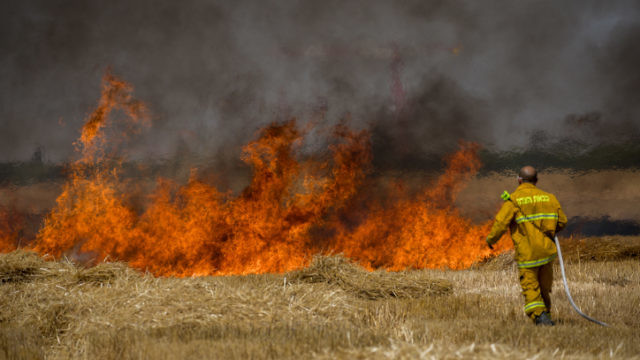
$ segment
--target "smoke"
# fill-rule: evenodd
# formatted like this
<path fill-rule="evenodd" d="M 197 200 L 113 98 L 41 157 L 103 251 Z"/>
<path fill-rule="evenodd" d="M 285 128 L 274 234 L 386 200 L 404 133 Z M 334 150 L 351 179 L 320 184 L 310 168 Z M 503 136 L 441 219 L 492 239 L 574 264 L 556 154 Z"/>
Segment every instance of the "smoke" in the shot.
<path fill-rule="evenodd" d="M 27 161 L 39 146 L 46 161 L 69 160 L 83 120 L 98 99 L 100 79 L 107 67 L 134 85 L 136 97 L 147 102 L 154 115 L 152 128 L 136 138 L 129 150 L 134 158 L 163 158 L 186 152 L 222 160 L 238 156 L 237 148 L 268 122 L 293 116 L 327 126 L 348 117 L 355 127 L 372 127 L 378 164 L 404 164 L 455 148 L 458 140 L 475 140 L 488 149 L 505 150 L 529 146 L 531 138 L 574 139 L 588 145 L 637 137 L 640 132 L 640 47 L 640 5 L 635 1 L 501 1 L 488 3 L 473 1 L 203 1 L 128 1 L 90 2 L 75 0 L 42 0 L 4 3 L 0 21 L 0 161 Z"/>

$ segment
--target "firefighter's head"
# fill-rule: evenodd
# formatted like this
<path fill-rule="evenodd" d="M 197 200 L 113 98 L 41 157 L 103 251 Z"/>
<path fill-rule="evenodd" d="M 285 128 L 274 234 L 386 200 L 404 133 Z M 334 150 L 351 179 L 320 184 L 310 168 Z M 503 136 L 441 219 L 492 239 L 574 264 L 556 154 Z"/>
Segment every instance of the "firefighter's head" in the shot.
<path fill-rule="evenodd" d="M 519 184 L 526 183 L 531 183 L 535 185 L 537 182 L 537 173 L 536 169 L 531 166 L 524 166 L 520 171 L 518 175 L 518 182 Z"/>

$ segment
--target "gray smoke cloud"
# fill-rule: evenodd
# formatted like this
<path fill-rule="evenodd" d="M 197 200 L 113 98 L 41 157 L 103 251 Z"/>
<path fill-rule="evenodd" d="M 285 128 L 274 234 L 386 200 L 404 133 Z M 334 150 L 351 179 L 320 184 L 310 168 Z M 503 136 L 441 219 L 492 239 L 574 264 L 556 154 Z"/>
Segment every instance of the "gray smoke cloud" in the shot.
<path fill-rule="evenodd" d="M 354 126 L 373 128 L 376 154 L 438 152 L 453 149 L 459 139 L 476 141 L 491 149 L 503 150 L 528 146 L 532 134 L 576 138 L 590 144 L 638 136 L 640 129 L 640 7 L 638 1 L 420 1 L 204 1 L 115 0 L 106 2 L 70 0 L 7 1 L 0 16 L 0 161 L 27 161 L 39 145 L 48 161 L 63 161 L 73 156 L 73 144 L 85 117 L 98 100 L 100 79 L 109 65 L 115 74 L 133 84 L 138 98 L 148 103 L 154 115 L 152 127 L 129 144 L 135 157 L 167 157 L 180 150 L 221 158 L 238 157 L 237 148 L 268 122 L 292 116 L 331 125 L 348 114 Z"/>

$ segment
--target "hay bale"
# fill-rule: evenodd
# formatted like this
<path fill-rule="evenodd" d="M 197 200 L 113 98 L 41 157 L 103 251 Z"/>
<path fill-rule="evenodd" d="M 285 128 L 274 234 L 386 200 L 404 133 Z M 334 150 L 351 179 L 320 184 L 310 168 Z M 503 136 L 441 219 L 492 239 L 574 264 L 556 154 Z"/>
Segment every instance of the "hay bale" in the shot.
<path fill-rule="evenodd" d="M 381 270 L 370 272 L 361 267 L 342 256 L 315 256 L 309 267 L 288 273 L 287 277 L 291 282 L 310 283 L 327 283 L 335 285 L 359 297 L 373 300 L 377 299 L 394 297 L 401 298 L 416 298 L 425 296 L 446 294 L 452 291 L 452 284 L 447 280 L 426 278 L 426 272 L 409 272 L 397 273 Z"/>
<path fill-rule="evenodd" d="M 67 282 L 75 282 L 78 269 L 74 263 L 65 258 L 61 260 L 53 261 L 49 261 L 54 259 L 48 255 L 42 256 L 35 252 L 19 249 L 10 253 L 4 254 L 0 254 L 0 283 L 15 282 L 24 282 L 45 280 L 52 277 Z"/>
<path fill-rule="evenodd" d="M 119 278 L 127 279 L 131 277 L 137 277 L 141 276 L 138 272 L 130 268 L 126 263 L 120 262 L 104 262 L 92 267 L 79 270 L 76 275 L 77 282 L 88 283 L 95 285 L 99 285 L 111 283 L 115 280 Z"/>
<path fill-rule="evenodd" d="M 33 281 L 50 277 L 64 278 L 68 281 L 83 283 L 88 283 L 96 285 L 110 283 L 119 278 L 128 279 L 132 277 L 138 277 L 142 276 L 139 272 L 129 267 L 126 263 L 118 262 L 104 262 L 89 268 L 79 268 L 74 264 L 68 260 L 58 261 L 47 261 L 35 252 L 19 249 L 10 253 L 4 254 L 0 254 L 0 283 Z"/>
<path fill-rule="evenodd" d="M 510 250 L 499 254 L 485 259 L 472 265 L 470 269 L 483 270 L 506 270 L 512 268 L 516 266 L 514 250 Z"/>
<path fill-rule="evenodd" d="M 19 249 L 9 253 L 0 255 L 0 282 L 19 282 L 28 281 L 33 278 L 43 274 L 47 268 L 47 264 L 39 255 L 34 252 Z"/>
<path fill-rule="evenodd" d="M 342 285 L 346 279 L 350 279 L 366 273 L 364 269 L 355 264 L 346 257 L 338 255 L 339 256 L 315 256 L 312 261 L 309 267 L 289 273 L 287 277 L 292 280 L 309 283 L 318 283 L 323 282 Z"/>

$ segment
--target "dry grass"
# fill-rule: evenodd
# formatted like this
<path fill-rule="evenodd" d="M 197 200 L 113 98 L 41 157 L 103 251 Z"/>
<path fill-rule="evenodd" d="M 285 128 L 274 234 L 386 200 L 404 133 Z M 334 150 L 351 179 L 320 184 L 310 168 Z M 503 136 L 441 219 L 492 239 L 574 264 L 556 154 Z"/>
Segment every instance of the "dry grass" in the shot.
<path fill-rule="evenodd" d="M 342 256 L 316 256 L 309 267 L 286 275 L 292 282 L 311 283 L 324 283 L 336 285 L 345 291 L 353 294 L 358 297 L 373 300 L 392 297 L 403 298 L 418 298 L 431 295 L 441 295 L 449 293 L 452 289 L 452 284 L 448 281 L 440 279 L 433 279 L 423 276 L 418 272 L 410 272 L 398 273 L 382 271 L 369 272 L 354 264 L 348 259 Z"/>
<path fill-rule="evenodd" d="M 50 263 L 45 262 L 40 256 L 34 253 L 21 250 L 18 250 L 0 257 L 0 282 L 18 282 L 27 281 L 36 277 L 40 276 L 49 268 Z"/>
<path fill-rule="evenodd" d="M 562 241 L 561 245 L 568 259 L 577 260 L 594 260 L 598 261 L 615 260 L 631 258 L 640 259 L 640 237 L 624 237 L 624 241 L 620 241 L 620 237 L 614 236 L 606 236 L 602 237 L 580 238 L 573 238 Z"/>
<path fill-rule="evenodd" d="M 69 359 L 284 358 L 364 358 L 368 359 L 409 358 L 632 358 L 640 355 L 640 262 L 632 253 L 622 251 L 614 257 L 583 257 L 587 251 L 598 253 L 590 244 L 600 244 L 594 238 L 581 242 L 580 256 L 567 244 L 567 270 L 573 297 L 586 313 L 611 324 L 612 328 L 602 328 L 583 320 L 571 310 L 558 280 L 554 286 L 552 312 L 559 325 L 552 328 L 537 328 L 525 318 L 514 265 L 505 255 L 465 271 L 411 271 L 396 273 L 367 273 L 340 257 L 317 258 L 310 268 L 283 275 L 267 275 L 187 278 L 158 278 L 134 271 L 119 263 L 105 263 L 87 270 L 65 261 L 47 262 L 32 254 L 21 251 L 0 255 L 0 358 L 21 359 Z M 611 254 L 611 248 L 626 249 L 639 238 L 609 238 L 605 253 Z"/>

